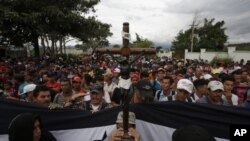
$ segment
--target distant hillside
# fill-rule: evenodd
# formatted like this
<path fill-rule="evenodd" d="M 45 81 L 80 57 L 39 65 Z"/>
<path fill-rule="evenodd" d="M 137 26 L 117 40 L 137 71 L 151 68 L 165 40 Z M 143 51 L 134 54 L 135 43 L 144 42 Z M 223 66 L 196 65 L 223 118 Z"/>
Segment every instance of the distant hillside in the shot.
<path fill-rule="evenodd" d="M 245 50 L 250 51 L 250 43 L 241 43 L 237 44 L 229 44 L 229 46 L 236 46 L 236 50 Z"/>

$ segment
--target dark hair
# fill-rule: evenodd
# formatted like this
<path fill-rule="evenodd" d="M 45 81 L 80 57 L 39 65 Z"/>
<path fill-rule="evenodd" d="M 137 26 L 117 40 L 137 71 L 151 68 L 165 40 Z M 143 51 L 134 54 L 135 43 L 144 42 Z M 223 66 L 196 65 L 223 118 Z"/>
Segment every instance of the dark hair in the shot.
<path fill-rule="evenodd" d="M 64 77 L 59 81 L 62 82 L 68 82 L 70 85 L 71 83 L 70 79 L 69 79 L 65 77 Z"/>
<path fill-rule="evenodd" d="M 40 116 L 29 113 L 23 113 L 18 115 L 11 121 L 11 122 L 8 129 L 9 139 L 9 141 L 17 141 L 21 140 L 32 141 L 33 139 L 33 130 L 35 121 L 38 120 L 40 123 L 40 127 L 42 130 Z"/>
<path fill-rule="evenodd" d="M 221 79 L 223 84 L 225 81 L 230 81 L 234 82 L 234 78 L 233 77 L 229 75 L 226 75 L 222 78 Z"/>
<path fill-rule="evenodd" d="M 166 76 L 162 79 L 168 79 L 170 82 L 170 84 L 171 86 L 174 82 L 173 78 L 170 76 Z"/>
<path fill-rule="evenodd" d="M 232 73 L 233 77 L 236 73 L 236 75 L 241 75 L 242 74 L 242 70 L 240 69 L 233 71 Z"/>
<path fill-rule="evenodd" d="M 142 71 L 140 75 L 141 75 L 141 78 L 145 78 L 149 77 L 149 73 L 146 71 Z"/>
<path fill-rule="evenodd" d="M 204 79 L 198 79 L 193 82 L 194 86 L 196 89 L 201 86 L 205 85 L 209 85 L 208 84 L 209 81 Z"/>
<path fill-rule="evenodd" d="M 218 76 L 218 77 L 221 81 L 223 78 L 228 76 L 228 74 L 224 73 L 220 73 Z"/>
<path fill-rule="evenodd" d="M 91 85 L 89 84 L 91 83 L 93 78 L 88 74 L 85 74 L 84 76 L 85 82 L 87 85 Z"/>
<path fill-rule="evenodd" d="M 8 131 L 9 137 L 9 141 L 33 141 L 34 127 L 35 121 L 38 120 L 40 124 L 41 136 L 40 141 L 46 140 L 47 141 L 56 141 L 56 138 L 49 132 L 43 128 L 41 120 L 39 115 L 30 113 L 22 113 L 13 118 L 10 124 L 9 125 Z"/>
<path fill-rule="evenodd" d="M 51 89 L 44 85 L 37 85 L 33 93 L 33 96 L 36 97 L 39 95 L 39 92 L 44 91 L 51 91 Z"/>

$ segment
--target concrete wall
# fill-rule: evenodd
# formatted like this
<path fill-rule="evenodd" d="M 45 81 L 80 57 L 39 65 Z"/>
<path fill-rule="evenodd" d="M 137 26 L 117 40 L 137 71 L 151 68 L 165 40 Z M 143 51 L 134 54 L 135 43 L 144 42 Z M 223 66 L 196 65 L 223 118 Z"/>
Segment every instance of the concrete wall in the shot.
<path fill-rule="evenodd" d="M 66 54 L 70 54 L 79 55 L 83 54 L 83 51 L 79 49 L 71 48 L 66 48 Z"/>
<path fill-rule="evenodd" d="M 238 62 L 242 59 L 246 60 L 244 61 L 250 60 L 250 51 L 236 51 L 236 47 L 228 47 L 228 51 L 226 52 L 207 52 L 206 49 L 201 49 L 201 51 L 199 52 L 188 52 L 187 48 L 185 51 L 185 59 L 201 59 L 210 61 L 215 57 L 223 58 L 228 57 L 232 58 L 234 61 L 238 61 Z"/>
<path fill-rule="evenodd" d="M 160 50 L 157 54 L 158 57 L 165 57 L 172 58 L 172 51 L 168 50 Z"/>
<path fill-rule="evenodd" d="M 240 62 L 241 59 L 244 59 L 246 63 L 247 60 L 250 60 L 250 51 L 237 51 L 232 54 L 231 55 L 232 58 L 236 61 Z"/>

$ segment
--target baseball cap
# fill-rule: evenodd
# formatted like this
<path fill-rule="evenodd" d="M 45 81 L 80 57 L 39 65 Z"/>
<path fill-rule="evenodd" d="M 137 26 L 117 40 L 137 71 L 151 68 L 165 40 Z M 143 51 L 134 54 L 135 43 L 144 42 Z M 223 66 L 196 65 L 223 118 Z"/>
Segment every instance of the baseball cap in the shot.
<path fill-rule="evenodd" d="M 114 72 L 119 73 L 122 71 L 118 68 L 116 68 L 115 67 Z"/>
<path fill-rule="evenodd" d="M 72 80 L 74 82 L 82 83 L 81 82 L 81 78 L 77 76 L 74 76 Z"/>
<path fill-rule="evenodd" d="M 128 123 L 130 124 L 134 124 L 135 126 L 135 123 L 136 117 L 134 112 L 129 112 L 129 118 Z M 123 111 L 120 111 L 117 117 L 116 123 L 123 123 Z"/>
<path fill-rule="evenodd" d="M 193 91 L 193 87 L 194 87 L 192 82 L 190 80 L 186 79 L 180 79 L 177 84 L 177 89 L 183 89 L 190 93 L 194 92 Z"/>
<path fill-rule="evenodd" d="M 140 78 L 139 74 L 135 73 L 133 73 L 129 76 L 132 78 L 135 78 L 140 79 Z"/>
<path fill-rule="evenodd" d="M 136 86 L 136 87 L 140 92 L 141 95 L 145 97 L 149 96 L 150 97 L 154 96 L 153 95 L 153 89 L 151 84 L 149 80 L 145 79 L 141 79 L 143 80 L 139 80 Z"/>
<path fill-rule="evenodd" d="M 165 69 L 164 68 L 160 68 L 159 67 L 158 72 L 162 71 L 165 72 Z"/>
<path fill-rule="evenodd" d="M 94 94 L 99 94 L 103 93 L 103 86 L 99 84 L 96 84 L 90 88 L 90 92 L 91 94 L 96 93 Z"/>
<path fill-rule="evenodd" d="M 204 77 L 204 79 L 208 80 L 213 78 L 212 75 L 208 74 L 205 74 Z"/>
<path fill-rule="evenodd" d="M 212 91 L 220 90 L 224 91 L 224 87 L 222 83 L 219 81 L 210 81 L 208 84 L 208 88 Z"/>
<path fill-rule="evenodd" d="M 31 92 L 35 90 L 36 86 L 35 84 L 29 84 L 25 86 L 24 85 L 23 91 L 24 92 L 19 95 L 21 95 L 25 94 L 29 92 Z"/>

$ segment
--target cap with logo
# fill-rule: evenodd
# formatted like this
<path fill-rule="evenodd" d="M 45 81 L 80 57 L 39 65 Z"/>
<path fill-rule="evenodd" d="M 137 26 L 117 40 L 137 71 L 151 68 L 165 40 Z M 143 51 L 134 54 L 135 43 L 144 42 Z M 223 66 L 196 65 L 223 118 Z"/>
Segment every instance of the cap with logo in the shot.
<path fill-rule="evenodd" d="M 224 87 L 222 83 L 219 81 L 210 81 L 208 84 L 208 88 L 212 91 L 220 90 L 224 91 Z"/>
<path fill-rule="evenodd" d="M 152 97 L 153 95 L 153 89 L 151 84 L 149 80 L 147 79 L 141 79 L 143 80 L 139 80 L 136 86 L 136 87 L 140 92 L 141 95 L 145 97 L 149 96 Z"/>
<path fill-rule="evenodd" d="M 186 79 L 180 79 L 177 84 L 177 89 L 183 89 L 187 91 L 188 93 L 192 93 L 193 92 L 193 88 L 194 88 L 193 84 L 190 80 Z"/>

